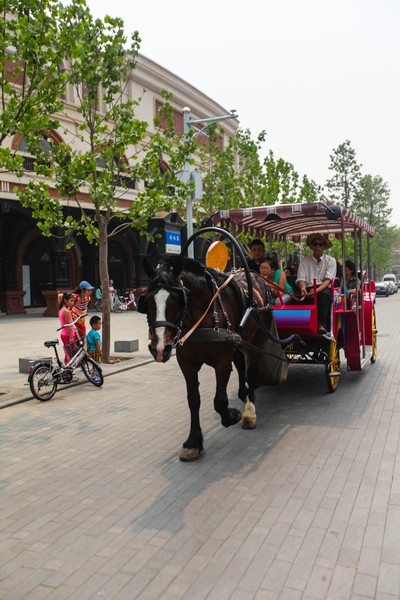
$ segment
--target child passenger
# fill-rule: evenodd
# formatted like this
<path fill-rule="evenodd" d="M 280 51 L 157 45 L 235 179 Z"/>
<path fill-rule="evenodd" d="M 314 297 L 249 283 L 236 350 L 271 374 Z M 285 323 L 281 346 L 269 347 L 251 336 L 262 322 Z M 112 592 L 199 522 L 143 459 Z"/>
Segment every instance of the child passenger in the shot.
<path fill-rule="evenodd" d="M 102 353 L 101 342 L 101 337 L 99 331 L 101 327 L 101 317 L 97 316 L 91 316 L 90 323 L 91 329 L 87 335 L 87 340 L 88 354 L 97 362 L 101 362 Z"/>

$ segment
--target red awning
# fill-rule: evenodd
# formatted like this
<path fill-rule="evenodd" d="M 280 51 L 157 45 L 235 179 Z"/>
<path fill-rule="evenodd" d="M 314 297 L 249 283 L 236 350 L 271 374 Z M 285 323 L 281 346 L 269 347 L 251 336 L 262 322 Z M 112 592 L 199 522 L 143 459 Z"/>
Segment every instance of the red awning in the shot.
<path fill-rule="evenodd" d="M 223 210 L 213 214 L 208 222 L 229 229 L 233 228 L 237 233 L 248 233 L 254 236 L 267 238 L 273 241 L 282 241 L 289 239 L 297 243 L 303 238 L 311 233 L 321 232 L 327 236 L 341 237 L 342 226 L 346 234 L 350 235 L 356 230 L 362 231 L 371 237 L 374 235 L 374 228 L 366 222 L 347 209 L 340 207 L 328 202 L 324 204 L 318 203 L 297 203 L 282 205 L 274 205 L 241 209 Z M 331 210 L 334 210 L 338 218 L 334 218 Z"/>

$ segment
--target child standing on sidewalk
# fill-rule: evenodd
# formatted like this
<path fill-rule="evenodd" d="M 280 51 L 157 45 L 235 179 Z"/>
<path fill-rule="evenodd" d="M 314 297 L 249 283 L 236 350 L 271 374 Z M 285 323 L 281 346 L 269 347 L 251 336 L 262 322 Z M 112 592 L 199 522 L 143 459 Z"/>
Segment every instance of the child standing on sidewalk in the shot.
<path fill-rule="evenodd" d="M 62 326 L 67 325 L 73 321 L 72 316 L 72 310 L 75 300 L 74 293 L 66 292 L 62 295 L 62 299 L 59 305 L 59 319 Z M 64 360 L 65 364 L 69 362 L 73 354 L 72 344 L 77 340 L 77 335 L 75 325 L 70 325 L 72 326 L 62 327 L 60 336 L 64 346 Z"/>
<path fill-rule="evenodd" d="M 75 302 L 72 311 L 72 315 L 74 320 L 80 317 L 76 324 L 77 329 L 79 334 L 82 339 L 86 334 L 86 329 L 85 318 L 91 298 L 92 290 L 95 288 L 87 281 L 85 280 L 80 282 L 80 283 L 74 294 L 75 298 Z"/>
<path fill-rule="evenodd" d="M 101 342 L 101 337 L 99 331 L 101 327 L 101 317 L 97 316 L 91 316 L 90 323 L 91 329 L 87 335 L 87 341 L 88 353 L 97 363 L 101 362 L 102 353 Z"/>

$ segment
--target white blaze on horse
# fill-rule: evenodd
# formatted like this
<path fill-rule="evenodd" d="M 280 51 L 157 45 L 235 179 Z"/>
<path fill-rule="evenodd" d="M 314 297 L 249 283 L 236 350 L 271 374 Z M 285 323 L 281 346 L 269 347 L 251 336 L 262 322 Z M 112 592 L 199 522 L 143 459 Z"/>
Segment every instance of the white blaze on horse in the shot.
<path fill-rule="evenodd" d="M 270 293 L 262 277 L 255 273 L 251 273 L 253 292 L 252 307 L 248 304 L 246 275 L 242 271 L 230 276 L 205 266 L 194 260 L 176 256 L 163 259 L 155 270 L 147 266 L 147 272 L 152 279 L 145 295 L 140 298 L 137 311 L 147 314 L 150 336 L 149 350 L 157 362 L 167 362 L 175 347 L 177 360 L 186 382 L 191 421 L 189 436 L 183 445 L 179 460 L 190 461 L 198 459 L 203 451 L 203 438 L 200 423 L 200 399 L 198 374 L 203 364 L 213 367 L 216 375 L 216 389 L 213 408 L 220 414 L 222 425 L 227 427 L 242 421 L 242 415 L 239 410 L 228 406 L 227 386 L 234 362 L 239 372 L 239 397 L 243 400 L 248 396 L 243 416 L 243 428 L 252 428 L 256 427 L 255 403 L 255 390 L 258 385 L 279 383 L 286 380 L 287 361 L 279 341 L 270 304 Z"/>

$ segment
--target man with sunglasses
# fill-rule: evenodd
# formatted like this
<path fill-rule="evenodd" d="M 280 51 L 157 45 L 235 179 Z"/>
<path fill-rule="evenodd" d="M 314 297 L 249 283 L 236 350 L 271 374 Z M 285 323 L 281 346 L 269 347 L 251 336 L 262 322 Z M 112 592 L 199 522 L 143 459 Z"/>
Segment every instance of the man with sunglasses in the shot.
<path fill-rule="evenodd" d="M 319 233 L 313 233 L 307 236 L 306 243 L 312 250 L 312 254 L 305 256 L 300 260 L 296 282 L 300 290 L 300 301 L 309 304 L 314 302 L 314 279 L 316 280 L 316 284 L 318 315 L 318 330 L 320 334 L 329 339 L 333 336 L 330 332 L 331 326 L 331 306 L 332 302 L 331 289 L 331 281 L 336 275 L 337 264 L 334 258 L 326 254 L 324 251 L 332 246 L 330 240 Z"/>

